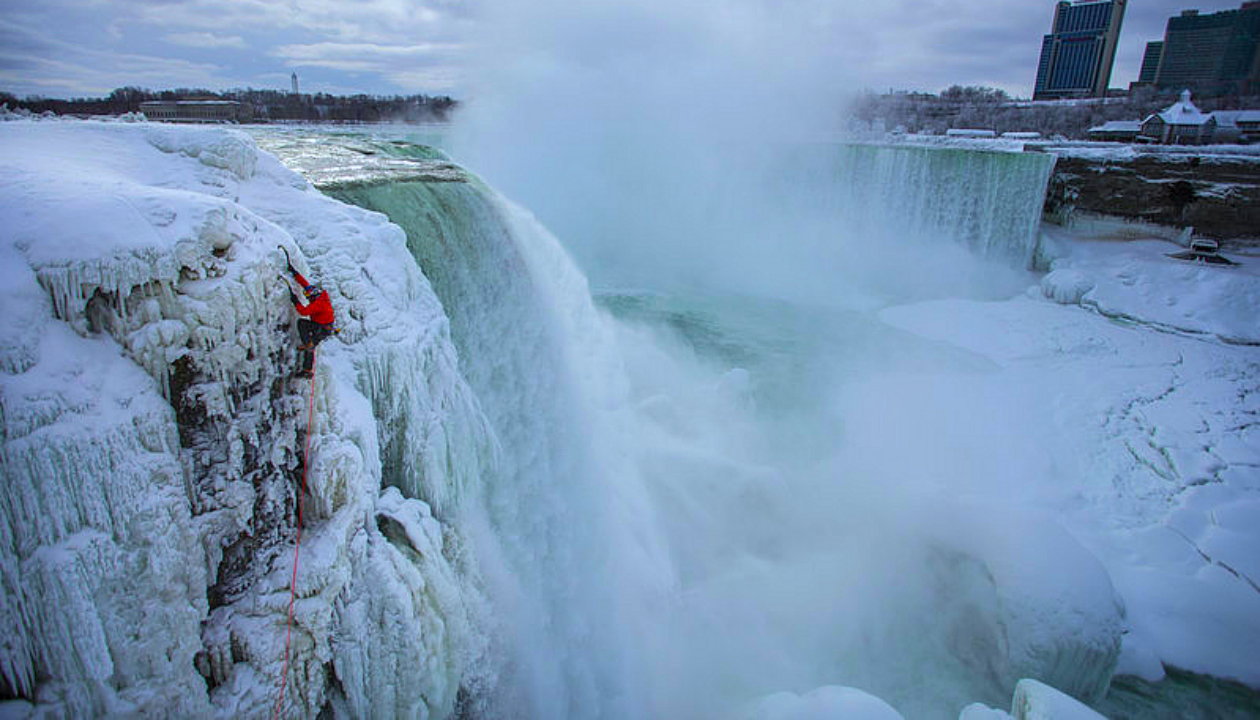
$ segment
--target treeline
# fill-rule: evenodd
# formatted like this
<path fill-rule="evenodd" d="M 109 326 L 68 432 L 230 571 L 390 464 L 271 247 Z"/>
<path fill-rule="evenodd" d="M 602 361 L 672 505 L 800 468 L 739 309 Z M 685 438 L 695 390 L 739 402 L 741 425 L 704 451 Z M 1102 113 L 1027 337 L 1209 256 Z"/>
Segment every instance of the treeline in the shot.
<path fill-rule="evenodd" d="M 140 104 L 145 101 L 206 100 L 228 100 L 240 102 L 251 107 L 254 121 L 393 122 L 445 122 L 458 103 L 448 96 L 411 95 L 381 96 L 370 95 L 336 96 L 323 93 L 311 94 L 295 94 L 269 90 L 244 89 L 219 92 L 196 88 L 185 88 L 157 91 L 133 87 L 115 89 L 104 98 L 53 99 L 34 96 L 20 98 L 0 91 L 0 104 L 6 104 L 13 109 L 21 108 L 34 113 L 52 112 L 61 115 L 119 115 L 141 111 Z"/>
<path fill-rule="evenodd" d="M 912 133 L 943 134 L 950 129 L 987 129 L 999 133 L 1037 131 L 1048 138 L 1086 139 L 1088 129 L 1112 120 L 1142 120 L 1176 102 L 1180 93 L 1138 87 L 1124 97 L 1072 101 L 1036 102 L 1012 99 L 1003 90 L 985 87 L 955 85 L 938 94 L 891 92 L 887 94 L 864 93 L 854 103 L 850 113 L 861 128 Z M 1260 98 L 1241 98 L 1235 96 L 1192 100 L 1204 112 L 1229 109 L 1260 109 Z"/>

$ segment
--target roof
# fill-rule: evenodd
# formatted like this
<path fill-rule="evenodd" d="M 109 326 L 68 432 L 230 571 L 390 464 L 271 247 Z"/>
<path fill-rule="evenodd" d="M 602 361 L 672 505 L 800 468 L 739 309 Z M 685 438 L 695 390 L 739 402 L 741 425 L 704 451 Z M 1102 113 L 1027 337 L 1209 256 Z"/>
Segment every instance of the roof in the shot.
<path fill-rule="evenodd" d="M 1201 126 L 1212 120 L 1211 113 L 1204 114 L 1190 101 L 1190 90 L 1183 90 L 1180 100 L 1159 113 L 1155 114 L 1168 125 L 1189 126 Z M 1152 119 L 1148 116 L 1147 120 Z"/>
<path fill-rule="evenodd" d="M 1092 133 L 1099 132 L 1129 132 L 1136 133 L 1141 131 L 1142 121 L 1136 120 L 1116 120 L 1105 122 L 1103 125 L 1089 128 L 1088 132 Z"/>
<path fill-rule="evenodd" d="M 238 101 L 224 100 L 155 100 L 151 101 L 141 101 L 140 106 L 176 105 L 191 106 L 232 105 L 237 105 L 242 104 Z"/>
<path fill-rule="evenodd" d="M 1216 118 L 1219 124 L 1224 125 L 1236 125 L 1240 122 L 1245 123 L 1260 123 L 1260 110 L 1234 110 L 1230 111 L 1217 111 L 1212 113 L 1212 116 Z"/>

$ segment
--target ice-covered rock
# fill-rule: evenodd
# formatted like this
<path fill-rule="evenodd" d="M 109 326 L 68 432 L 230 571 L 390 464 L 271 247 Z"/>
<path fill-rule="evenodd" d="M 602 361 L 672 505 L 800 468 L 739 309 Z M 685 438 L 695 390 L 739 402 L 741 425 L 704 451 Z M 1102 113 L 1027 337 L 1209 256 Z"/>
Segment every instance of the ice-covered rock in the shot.
<path fill-rule="evenodd" d="M 1036 680 L 1025 678 L 1018 683 L 1013 697 L 1011 714 L 1015 720 L 1106 720 L 1103 716 L 1077 700 L 1054 688 Z"/>
<path fill-rule="evenodd" d="M 746 720 L 903 720 L 902 715 L 881 699 L 855 688 L 838 686 L 823 686 L 800 695 L 786 691 L 772 694 L 757 701 L 745 716 Z"/>
<path fill-rule="evenodd" d="M 958 720 L 1106 720 L 1103 716 L 1081 702 L 1050 686 L 1036 680 L 1026 678 L 1020 680 L 1015 689 L 1010 713 L 978 703 L 974 703 L 963 708 Z"/>
<path fill-rule="evenodd" d="M 1041 282 L 1041 289 L 1044 296 L 1058 303 L 1068 305 L 1079 304 L 1086 293 L 1093 289 L 1094 285 L 1093 281 L 1079 271 L 1068 269 L 1059 269 L 1051 272 L 1044 277 Z"/>
<path fill-rule="evenodd" d="M 991 708 L 981 703 L 973 703 L 964 707 L 959 715 L 959 720 L 1012 720 L 1010 715 L 1002 710 Z"/>
<path fill-rule="evenodd" d="M 35 711 L 69 715 L 264 716 L 275 708 L 287 666 L 282 715 L 310 717 L 327 708 L 358 716 L 450 716 L 461 687 L 474 684 L 485 636 L 473 628 L 486 620 L 474 568 L 462 560 L 464 539 L 450 523 L 463 497 L 474 493 L 494 450 L 483 415 L 461 377 L 441 306 L 406 249 L 402 231 L 383 217 L 327 199 L 242 134 L 218 128 L 177 128 L 138 123 L 38 123 L 4 122 L 0 139 L 7 170 L 0 179 L 0 252 L 4 313 L 0 347 L 0 391 L 5 491 L 0 497 L 0 622 L 10 629 L 0 647 L 0 680 L 5 696 L 32 703 Z M 287 379 L 296 361 L 279 245 L 288 248 L 302 271 L 325 285 L 338 312 L 340 335 L 320 345 L 314 387 Z M 293 579 L 292 630 L 286 627 Z"/>
<path fill-rule="evenodd" d="M 1104 567 L 1081 544 L 1049 518 L 1036 514 L 999 508 L 987 502 L 943 503 L 934 511 L 933 532 L 939 545 L 982 564 L 982 572 L 969 574 L 949 573 L 960 586 L 950 590 L 951 596 L 971 598 L 967 603 L 952 603 L 939 621 L 954 625 L 949 633 L 956 654 L 981 678 L 990 678 L 993 691 L 1003 696 L 1012 691 L 1020 678 L 1038 677 L 1082 699 L 1095 702 L 1105 694 L 1120 655 L 1124 608 Z"/>

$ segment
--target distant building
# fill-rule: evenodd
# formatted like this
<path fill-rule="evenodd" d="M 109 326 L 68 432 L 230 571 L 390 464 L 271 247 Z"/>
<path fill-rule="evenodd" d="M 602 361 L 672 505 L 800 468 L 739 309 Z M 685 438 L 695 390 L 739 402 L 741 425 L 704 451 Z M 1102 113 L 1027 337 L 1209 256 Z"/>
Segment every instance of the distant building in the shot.
<path fill-rule="evenodd" d="M 975 138 L 992 138 L 996 137 L 996 131 L 985 129 L 957 128 L 958 129 L 948 129 L 946 135 L 950 137 Z"/>
<path fill-rule="evenodd" d="M 1046 100 L 1088 97 L 1105 97 L 1108 89 L 1119 35 L 1127 0 L 1109 0 L 1105 1 L 1070 2 L 1064 1 L 1057 3 L 1051 33 L 1044 36 L 1034 89 L 1033 100 Z"/>
<path fill-rule="evenodd" d="M 1144 85 L 1153 85 L 1156 81 L 1164 45 L 1163 41 L 1148 42 L 1146 46 L 1139 76 L 1137 83 Z"/>
<path fill-rule="evenodd" d="M 1144 120 L 1125 120 L 1111 121 L 1089 129 L 1087 133 L 1089 139 L 1094 141 L 1135 142 L 1166 144 L 1224 144 L 1260 142 L 1260 110 L 1237 110 L 1203 113 L 1191 101 L 1191 93 L 1187 90 L 1182 93 L 1179 101 L 1160 112 L 1150 115 Z"/>
<path fill-rule="evenodd" d="M 220 122 L 244 122 L 252 119 L 252 106 L 235 101 L 217 100 L 179 100 L 177 101 L 145 101 L 140 104 L 140 110 L 148 119 L 173 122 L 207 123 Z"/>
<path fill-rule="evenodd" d="M 1217 121 L 1216 141 L 1220 141 L 1224 138 L 1232 138 L 1233 142 L 1251 143 L 1260 142 L 1260 110 L 1235 110 L 1231 111 L 1216 111 L 1211 114 Z"/>
<path fill-rule="evenodd" d="M 1107 122 L 1100 126 L 1089 128 L 1087 132 L 1088 139 L 1096 141 L 1127 142 L 1132 142 L 1136 139 L 1142 128 L 1142 120 L 1118 120 Z"/>
<path fill-rule="evenodd" d="M 1137 141 L 1164 144 L 1177 144 L 1194 145 L 1209 144 L 1213 142 L 1213 135 L 1218 123 L 1212 115 L 1203 113 L 1191 101 L 1191 94 L 1189 90 L 1182 91 L 1180 100 L 1162 111 L 1151 115 L 1143 121 Z"/>
<path fill-rule="evenodd" d="M 292 94 L 296 95 L 300 94 L 299 89 L 298 77 L 296 72 L 292 72 L 291 78 Z"/>
<path fill-rule="evenodd" d="M 1260 93 L 1260 1 L 1244 2 L 1239 9 L 1202 15 L 1196 10 L 1187 10 L 1168 20 L 1157 70 L 1152 82 L 1160 88 L 1193 88 L 1200 97 L 1215 97 L 1225 95 L 1250 95 Z M 1147 65 L 1144 59 L 1142 77 L 1146 77 Z"/>

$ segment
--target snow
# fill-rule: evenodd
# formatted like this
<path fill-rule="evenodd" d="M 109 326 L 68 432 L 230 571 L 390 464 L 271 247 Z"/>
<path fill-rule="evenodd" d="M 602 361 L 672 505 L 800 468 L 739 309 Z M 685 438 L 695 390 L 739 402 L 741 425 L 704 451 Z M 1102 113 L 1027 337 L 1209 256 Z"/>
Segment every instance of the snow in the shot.
<path fill-rule="evenodd" d="M 882 700 L 855 688 L 836 686 L 823 686 L 800 695 L 788 692 L 779 692 L 760 699 L 746 715 L 746 720 L 903 720 L 902 715 Z"/>
<path fill-rule="evenodd" d="M 1079 701 L 1055 688 L 1033 679 L 1025 678 L 1017 684 L 1010 713 L 977 703 L 964 707 L 958 720 L 1106 720 L 1104 717 Z"/>
<path fill-rule="evenodd" d="M 1028 142 L 1026 147 L 1052 153 L 1058 156 L 1075 157 L 1099 161 L 1130 162 L 1138 158 L 1153 157 L 1163 162 L 1189 162 L 1193 157 L 1206 164 L 1220 161 L 1253 163 L 1260 162 L 1260 146 L 1254 145 L 1140 145 L 1116 142 L 1045 140 Z"/>
<path fill-rule="evenodd" d="M 1060 304 L 1075 305 L 1080 303 L 1085 294 L 1094 288 L 1094 283 L 1084 274 L 1075 270 L 1065 268 L 1052 271 L 1043 278 L 1040 285 L 1042 291 L 1045 296 Z"/>
<path fill-rule="evenodd" d="M 959 716 L 959 720 L 1011 720 L 1011 716 L 1004 711 L 991 708 L 980 703 L 973 703 L 963 708 Z"/>
<path fill-rule="evenodd" d="M 992 480 L 981 474 L 973 480 L 977 494 L 1004 493 L 1014 501 L 1057 512 L 1059 523 L 1101 562 L 1125 608 L 1125 632 L 1117 671 L 1158 680 L 1166 664 L 1260 686 L 1260 665 L 1253 649 L 1260 645 L 1260 592 L 1257 588 L 1255 549 L 1260 546 L 1260 436 L 1257 423 L 1260 397 L 1260 315 L 1260 262 L 1250 256 L 1233 256 L 1240 266 L 1209 269 L 1166 257 L 1179 246 L 1163 240 L 1109 241 L 1079 238 L 1047 227 L 1059 255 L 1048 275 L 1025 295 L 1000 302 L 945 300 L 887 309 L 880 316 L 892 325 L 978 353 L 996 365 L 990 376 L 960 377 L 951 391 L 980 408 L 1001 409 L 1003 416 L 943 420 L 912 404 L 900 413 L 925 415 L 919 422 L 946 427 L 943 448 L 964 448 L 978 442 L 1015 448 L 996 462 Z M 998 488 L 1002 459 L 1016 460 L 1025 479 L 1014 496 Z M 1006 424 L 1032 428 L 1033 437 L 1010 437 Z"/>
<path fill-rule="evenodd" d="M 1178 261 L 1166 256 L 1182 249 L 1159 239 L 1118 244 L 1079 243 L 1072 246 L 1070 256 L 1054 261 L 1052 273 L 1045 278 L 1041 287 L 1049 296 L 1070 298 L 1108 317 L 1141 323 L 1155 328 L 1195 335 L 1208 335 L 1233 344 L 1260 344 L 1260 317 L 1254 310 L 1260 306 L 1260 263 L 1245 257 L 1239 266 L 1225 267 Z"/>
<path fill-rule="evenodd" d="M 1051 687 L 1032 679 L 1023 679 L 1017 685 L 1012 704 L 1011 714 L 1015 720 L 1105 720 L 1103 716 L 1071 697 Z"/>
<path fill-rule="evenodd" d="M 1168 125 L 1181 126 L 1198 126 L 1207 123 L 1211 118 L 1211 113 L 1202 113 L 1193 103 L 1190 98 L 1191 94 L 1187 89 L 1181 93 L 1179 101 L 1156 114 Z"/>
<path fill-rule="evenodd" d="M 235 130 L 135 123 L 53 122 L 9 117 L 0 127 L 0 270 L 5 311 L 0 357 L 5 492 L 0 497 L 0 621 L 10 630 L 0 647 L 0 679 L 39 714 L 96 715 L 262 716 L 270 713 L 278 696 L 295 541 L 294 483 L 301 481 L 308 384 L 285 382 L 295 363 L 279 245 L 288 248 L 299 268 L 328 288 L 339 314 L 340 335 L 319 346 L 308 474 L 284 717 L 313 716 L 325 705 L 381 716 L 447 716 L 484 650 L 484 611 L 475 577 L 452 564 L 462 538 L 437 511 L 454 516 L 492 455 L 485 422 L 459 372 L 441 306 L 407 251 L 402 231 L 381 216 L 331 201 Z M 330 695 L 328 667 L 342 680 Z"/>
<path fill-rule="evenodd" d="M 1141 130 L 1142 122 L 1137 120 L 1115 120 L 1105 122 L 1099 126 L 1088 128 L 1088 133 L 1101 132 L 1131 132 L 1136 133 Z"/>

